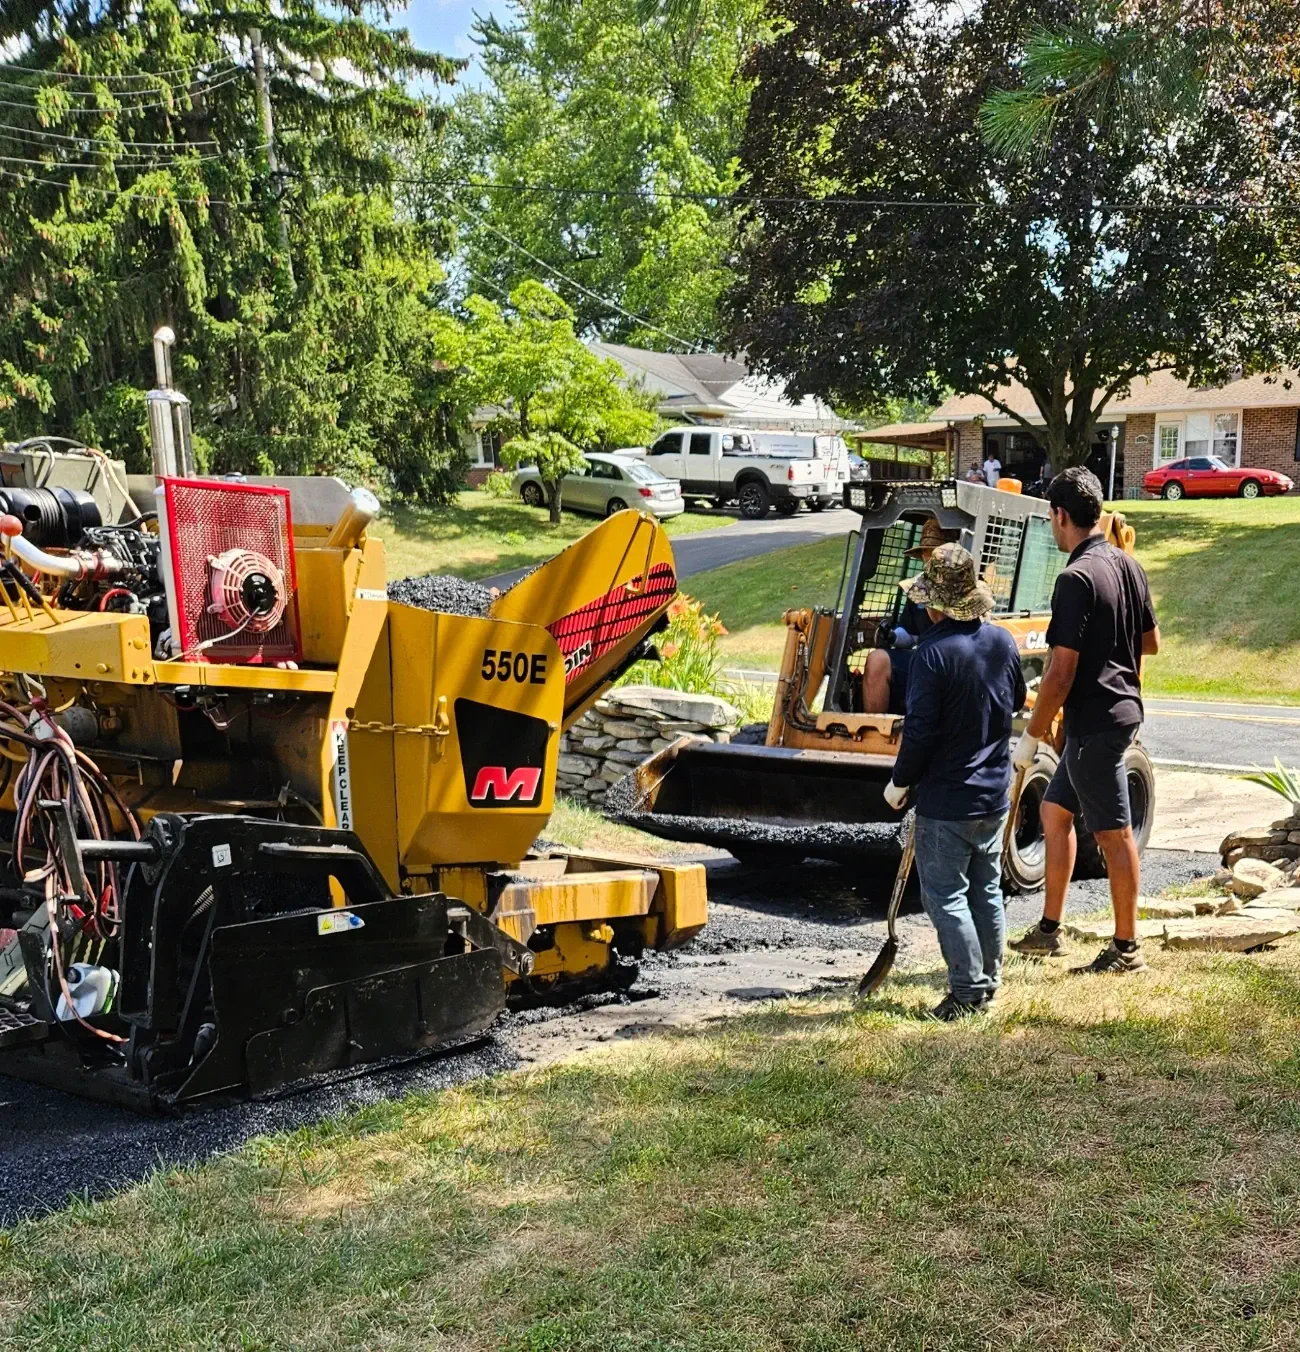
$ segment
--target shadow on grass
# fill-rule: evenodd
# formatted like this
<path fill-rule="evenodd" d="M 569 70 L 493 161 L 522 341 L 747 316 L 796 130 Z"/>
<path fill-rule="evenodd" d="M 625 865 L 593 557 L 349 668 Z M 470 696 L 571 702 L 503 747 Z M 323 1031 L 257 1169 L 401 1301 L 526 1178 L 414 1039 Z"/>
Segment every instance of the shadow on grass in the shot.
<path fill-rule="evenodd" d="M 1213 504 L 1217 511 L 1206 511 L 1207 503 L 1134 516 L 1138 554 L 1158 595 L 1158 616 L 1163 634 L 1173 640 L 1223 642 L 1248 651 L 1264 651 L 1300 641 L 1300 610 L 1291 603 L 1292 561 L 1300 547 L 1300 521 L 1233 519 L 1234 504 Z M 1252 509 L 1249 504 L 1239 505 L 1243 516 Z"/>

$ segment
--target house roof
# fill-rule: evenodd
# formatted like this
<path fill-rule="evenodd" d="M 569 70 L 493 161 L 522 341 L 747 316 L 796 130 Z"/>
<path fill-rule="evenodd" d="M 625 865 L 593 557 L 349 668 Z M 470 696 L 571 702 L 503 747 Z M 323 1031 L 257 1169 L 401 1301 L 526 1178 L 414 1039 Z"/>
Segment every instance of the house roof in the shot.
<path fill-rule="evenodd" d="M 1107 413 L 1126 414 L 1205 408 L 1212 409 L 1277 406 L 1300 406 L 1300 372 L 1289 369 L 1275 373 L 1254 375 L 1211 387 L 1194 387 L 1164 371 L 1135 380 L 1126 396 L 1116 398 L 1107 405 Z M 930 417 L 935 421 L 958 421 L 979 417 L 1000 417 L 1003 413 L 981 395 L 962 395 L 947 399 Z M 1027 416 L 1038 416 L 1032 396 L 1017 382 L 1010 382 L 999 391 L 999 397 L 1017 412 Z"/>
<path fill-rule="evenodd" d="M 783 384 L 752 375 L 745 361 L 715 353 L 679 354 L 656 352 L 620 344 L 591 341 L 587 347 L 597 355 L 617 361 L 630 380 L 640 378 L 648 389 L 660 394 L 659 412 L 666 416 L 728 418 L 747 424 L 770 424 L 819 430 L 838 430 L 846 425 L 829 406 L 814 397 L 793 401 L 786 397 Z"/>
<path fill-rule="evenodd" d="M 859 442 L 899 446 L 909 446 L 924 449 L 945 449 L 947 429 L 945 424 L 928 421 L 890 424 L 866 430 L 849 432 L 848 436 Z"/>

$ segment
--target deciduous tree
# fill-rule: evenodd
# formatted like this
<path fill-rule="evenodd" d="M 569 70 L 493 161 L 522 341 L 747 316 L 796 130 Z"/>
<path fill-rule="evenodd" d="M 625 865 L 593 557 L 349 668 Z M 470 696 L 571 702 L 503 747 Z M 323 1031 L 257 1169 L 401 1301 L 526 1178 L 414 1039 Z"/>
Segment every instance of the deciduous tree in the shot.
<path fill-rule="evenodd" d="M 574 312 L 561 298 L 537 282 L 525 282 L 513 291 L 507 311 L 481 296 L 470 296 L 463 357 L 480 400 L 498 408 L 497 427 L 505 433 L 501 459 L 507 466 L 536 465 L 553 523 L 560 521 L 563 477 L 586 464 L 583 453 L 648 438 L 657 423 L 650 399 L 636 389 L 625 388 L 618 364 L 595 356 L 576 336 Z"/>
<path fill-rule="evenodd" d="M 1296 157 L 1298 87 L 1294 61 L 1278 60 L 1281 28 L 1252 19 L 1226 57 L 1203 63 L 1195 99 L 1177 99 L 1172 76 L 1158 97 L 1126 99 L 1120 116 L 1107 116 L 1103 90 L 1073 78 L 1078 68 L 1035 60 L 1035 34 L 1069 32 L 1076 49 L 1111 46 L 1150 15 L 1141 2 L 1110 10 L 1058 0 L 996 0 L 960 9 L 910 0 L 780 0 L 777 39 L 755 53 L 747 72 L 757 79 L 742 155 L 757 203 L 747 216 L 741 282 L 728 299 L 732 336 L 764 371 L 788 378 L 796 391 L 869 406 L 889 397 L 935 398 L 943 388 L 984 395 L 1040 438 L 1055 468 L 1086 459 L 1096 421 L 1111 400 L 1142 374 L 1163 368 L 1198 383 L 1217 383 L 1236 371 L 1270 371 L 1295 361 L 1300 307 L 1300 232 L 1287 203 Z M 987 107 L 1028 87 L 1035 99 L 1061 94 L 1020 145 L 988 135 Z M 1045 425 L 1035 427 L 998 394 L 1009 378 L 1028 389 Z"/>

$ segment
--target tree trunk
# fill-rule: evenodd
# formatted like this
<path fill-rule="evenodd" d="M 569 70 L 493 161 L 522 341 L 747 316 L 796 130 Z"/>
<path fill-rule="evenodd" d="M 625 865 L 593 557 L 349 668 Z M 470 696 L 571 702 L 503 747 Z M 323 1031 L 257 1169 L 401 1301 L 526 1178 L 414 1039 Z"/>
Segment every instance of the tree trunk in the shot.
<path fill-rule="evenodd" d="M 549 520 L 552 525 L 559 525 L 561 521 L 561 508 L 562 484 L 557 481 L 552 483 L 548 481 L 545 485 L 548 500 L 549 512 Z"/>

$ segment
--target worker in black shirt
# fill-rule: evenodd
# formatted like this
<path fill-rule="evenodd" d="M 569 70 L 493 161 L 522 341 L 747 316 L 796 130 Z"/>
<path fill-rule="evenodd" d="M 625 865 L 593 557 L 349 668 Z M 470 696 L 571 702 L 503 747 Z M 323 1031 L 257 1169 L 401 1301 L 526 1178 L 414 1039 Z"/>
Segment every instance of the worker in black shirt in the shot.
<path fill-rule="evenodd" d="M 1053 478 L 1047 493 L 1054 539 L 1070 560 L 1056 580 L 1047 639 L 1051 655 L 1028 726 L 1012 757 L 1018 771 L 1032 766 L 1040 741 L 1049 738 L 1056 713 L 1064 708 L 1065 750 L 1039 810 L 1047 849 L 1043 920 L 1010 947 L 1022 953 L 1047 957 L 1061 952 L 1060 922 L 1076 855 L 1075 821 L 1080 814 L 1106 859 L 1116 937 L 1085 971 L 1130 973 L 1145 970 L 1136 928 L 1140 865 L 1132 830 L 1124 755 L 1136 737 L 1143 715 L 1140 681 L 1141 658 L 1159 651 L 1159 632 L 1146 576 L 1136 560 L 1104 539 L 1099 524 L 1103 501 L 1101 485 L 1092 471 L 1076 466 Z"/>

